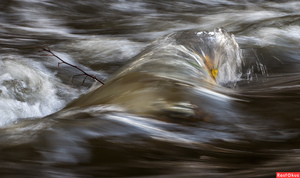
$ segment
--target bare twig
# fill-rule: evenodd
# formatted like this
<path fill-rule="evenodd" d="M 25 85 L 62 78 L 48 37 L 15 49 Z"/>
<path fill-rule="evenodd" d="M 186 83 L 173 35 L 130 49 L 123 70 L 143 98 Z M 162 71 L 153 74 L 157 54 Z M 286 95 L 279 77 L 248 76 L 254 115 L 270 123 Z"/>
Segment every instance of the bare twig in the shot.
<path fill-rule="evenodd" d="M 73 82 L 74 77 L 82 75 L 85 75 L 86 76 L 83 81 L 82 84 L 83 85 L 87 77 L 89 77 L 95 80 L 104 85 L 104 83 L 95 76 L 88 73 L 83 70 L 77 66 L 76 66 L 65 61 L 58 56 L 52 52 L 48 45 L 45 45 L 45 47 L 40 46 L 36 48 L 42 49 L 41 50 L 41 52 L 43 51 L 48 53 L 50 54 L 43 54 L 46 56 L 53 56 L 62 62 L 58 62 L 58 66 L 59 68 L 60 64 L 65 64 L 77 69 L 78 70 L 82 72 L 82 74 L 74 75 L 72 78 L 72 84 Z"/>
<path fill-rule="evenodd" d="M 72 87 L 74 83 L 74 78 L 76 77 L 86 75 L 84 74 L 76 74 L 78 75 L 73 75 L 71 79 Z M 82 85 L 83 85 L 83 84 L 82 83 Z"/>

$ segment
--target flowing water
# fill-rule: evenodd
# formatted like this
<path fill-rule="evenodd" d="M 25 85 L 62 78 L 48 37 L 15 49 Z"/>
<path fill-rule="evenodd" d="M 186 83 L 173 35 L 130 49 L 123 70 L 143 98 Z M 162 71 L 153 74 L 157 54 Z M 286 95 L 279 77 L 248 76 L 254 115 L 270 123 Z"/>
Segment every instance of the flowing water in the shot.
<path fill-rule="evenodd" d="M 300 1 L 242 0 L 178 0 L 170 1 L 148 0 L 75 0 L 71 1 L 37 0 L 7 0 L 0 5 L 0 158 L 0 177 L 184 177 L 275 177 L 276 172 L 300 171 L 300 163 L 300 5 Z M 74 76 L 80 74 L 79 70 L 63 64 L 57 66 L 59 61 L 52 56 L 46 56 L 35 47 L 47 44 L 56 55 L 104 81 L 104 86 L 88 78 L 83 84 L 84 76 Z M 209 60 L 218 71 L 216 82 L 206 65 Z"/>

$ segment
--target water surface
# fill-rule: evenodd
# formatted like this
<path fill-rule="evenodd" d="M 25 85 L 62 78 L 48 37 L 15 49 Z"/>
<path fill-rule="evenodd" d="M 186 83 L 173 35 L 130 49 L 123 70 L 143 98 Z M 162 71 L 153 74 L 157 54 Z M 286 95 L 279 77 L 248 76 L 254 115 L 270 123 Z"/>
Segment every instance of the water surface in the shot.
<path fill-rule="evenodd" d="M 0 5 L 0 134 L 0 176 L 5 177 L 149 177 L 275 177 L 276 172 L 299 171 L 300 149 L 300 113 L 299 108 L 300 70 L 300 34 L 299 13 L 300 3 L 296 1 L 270 1 L 266 0 L 248 1 L 222 0 L 193 1 L 122 0 L 114 1 L 106 0 L 76 1 L 32 0 L 7 0 Z M 50 56 L 42 56 L 36 47 L 47 43 L 53 52 L 68 62 L 80 67 L 106 83 L 103 87 L 88 78 L 82 86 L 83 77 L 76 77 L 72 83 L 72 76 L 79 74 L 77 70 L 66 65 L 57 66 L 58 60 Z M 203 53 L 213 58 L 222 58 L 216 84 L 201 63 Z M 216 35 L 218 27 L 222 27 L 230 34 L 223 36 L 226 32 Z"/>

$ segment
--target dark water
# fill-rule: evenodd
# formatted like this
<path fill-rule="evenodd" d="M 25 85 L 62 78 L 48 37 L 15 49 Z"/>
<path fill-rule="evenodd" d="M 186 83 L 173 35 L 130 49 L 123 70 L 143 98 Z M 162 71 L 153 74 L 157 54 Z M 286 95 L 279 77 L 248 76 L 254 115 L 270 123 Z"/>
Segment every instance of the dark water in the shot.
<path fill-rule="evenodd" d="M 300 171 L 300 153 L 300 41 L 300 1 L 250 1 L 220 0 L 160 1 L 148 0 L 142 1 L 124 0 L 114 1 L 104 0 L 77 1 L 29 0 L 7 0 L 0 5 L 0 150 L 0 177 L 209 177 L 275 177 L 275 172 Z M 52 51 L 65 60 L 80 67 L 105 82 L 103 87 L 88 78 L 82 86 L 83 78 L 77 77 L 72 83 L 72 77 L 79 72 L 75 69 L 62 64 L 57 69 L 57 59 L 42 55 L 36 47 L 47 43 Z M 216 84 L 201 62 L 207 54 L 213 60 L 221 60 Z M 223 27 L 227 32 L 216 28 Z"/>

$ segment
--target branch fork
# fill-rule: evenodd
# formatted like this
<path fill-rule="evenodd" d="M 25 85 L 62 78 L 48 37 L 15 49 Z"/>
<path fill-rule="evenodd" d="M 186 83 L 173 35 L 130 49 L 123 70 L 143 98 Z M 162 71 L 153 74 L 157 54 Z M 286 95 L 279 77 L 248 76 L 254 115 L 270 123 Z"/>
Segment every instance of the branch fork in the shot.
<path fill-rule="evenodd" d="M 77 66 L 74 65 L 67 62 L 61 58 L 51 51 L 51 50 L 48 45 L 45 45 L 45 47 L 40 46 L 36 48 L 42 49 L 39 51 L 42 52 L 46 52 L 49 54 L 43 54 L 43 56 L 52 56 L 58 59 L 59 60 L 61 61 L 59 62 L 58 63 L 58 68 L 59 68 L 61 64 L 65 64 L 77 69 L 78 70 L 81 72 L 82 72 L 82 74 L 74 75 L 72 77 L 72 82 L 73 84 L 74 77 L 79 76 L 85 75 L 85 77 L 82 83 L 82 85 L 83 85 L 85 81 L 88 77 L 93 79 L 97 81 L 103 85 L 105 84 L 95 76 L 86 72 L 82 69 Z"/>

